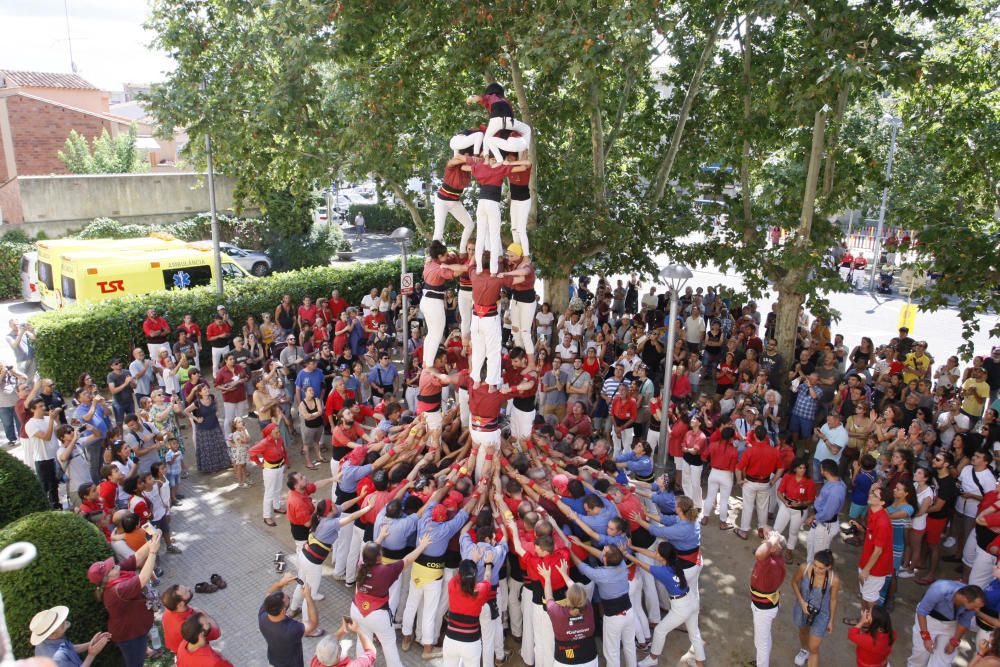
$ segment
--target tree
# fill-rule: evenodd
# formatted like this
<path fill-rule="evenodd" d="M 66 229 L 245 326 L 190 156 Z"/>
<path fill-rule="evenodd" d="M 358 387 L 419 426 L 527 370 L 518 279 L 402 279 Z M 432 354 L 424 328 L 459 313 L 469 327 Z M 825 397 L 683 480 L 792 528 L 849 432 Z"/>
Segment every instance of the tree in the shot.
<path fill-rule="evenodd" d="M 70 172 L 76 174 L 101 174 L 134 173 L 149 171 L 149 164 L 136 148 L 137 128 L 133 122 L 126 133 L 111 137 L 106 129 L 102 129 L 101 135 L 93 140 L 92 147 L 88 145 L 85 137 L 72 130 L 64 145 L 64 150 L 58 152 L 58 156 Z"/>

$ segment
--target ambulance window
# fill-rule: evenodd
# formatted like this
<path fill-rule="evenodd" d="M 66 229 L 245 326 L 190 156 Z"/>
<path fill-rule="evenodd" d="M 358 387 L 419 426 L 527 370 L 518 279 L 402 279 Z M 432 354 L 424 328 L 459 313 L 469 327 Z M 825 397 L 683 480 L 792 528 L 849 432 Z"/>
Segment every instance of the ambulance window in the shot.
<path fill-rule="evenodd" d="M 164 282 L 165 289 L 186 289 L 192 287 L 212 285 L 212 275 L 211 268 L 207 265 L 195 266 L 163 270 Z"/>
<path fill-rule="evenodd" d="M 76 299 L 75 284 L 75 279 L 70 277 L 62 276 L 61 282 L 63 297 L 69 299 Z"/>
<path fill-rule="evenodd" d="M 222 274 L 224 279 L 236 279 L 244 277 L 244 273 L 234 264 L 226 263 L 222 263 Z"/>
<path fill-rule="evenodd" d="M 51 264 L 46 262 L 38 261 L 38 275 L 39 281 L 43 283 L 48 290 L 54 290 L 54 279 Z"/>

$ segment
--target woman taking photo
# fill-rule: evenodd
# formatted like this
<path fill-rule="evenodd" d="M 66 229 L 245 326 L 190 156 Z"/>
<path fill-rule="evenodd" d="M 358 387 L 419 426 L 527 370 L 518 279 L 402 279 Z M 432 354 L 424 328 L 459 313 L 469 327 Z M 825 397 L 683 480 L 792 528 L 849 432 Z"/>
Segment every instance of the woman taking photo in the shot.
<path fill-rule="evenodd" d="M 298 411 L 302 422 L 302 452 L 306 468 L 313 470 L 317 469 L 320 463 L 327 461 L 320 453 L 320 441 L 324 432 L 323 422 L 325 406 L 316 396 L 313 386 L 306 384 L 304 393 L 298 407 Z M 318 590 L 318 586 L 314 586 L 313 591 Z"/>
<path fill-rule="evenodd" d="M 451 578 L 447 587 L 447 609 L 445 635 L 442 652 L 442 662 L 445 667 L 478 667 L 482 657 L 482 630 L 480 616 L 483 606 L 487 604 L 492 593 L 490 582 L 494 566 L 495 553 L 491 549 L 485 551 L 484 562 L 484 580 L 478 581 L 477 562 L 468 559 L 462 560 L 459 564 L 456 575 Z"/>
<path fill-rule="evenodd" d="M 691 652 L 698 667 L 704 667 L 706 656 L 699 626 L 700 598 L 697 592 L 697 578 L 690 582 L 687 578 L 683 560 L 679 558 L 677 551 L 669 542 L 660 542 L 655 552 L 635 547 L 631 547 L 638 553 L 654 559 L 657 564 L 652 566 L 626 553 L 626 557 L 639 567 L 650 573 L 656 581 L 665 587 L 670 597 L 670 612 L 654 629 L 649 656 L 638 663 L 638 667 L 655 667 L 658 663 L 669 632 L 684 624 L 691 644 Z"/>
<path fill-rule="evenodd" d="M 414 549 L 402 559 L 389 564 L 382 564 L 382 542 L 388 537 L 390 527 L 387 522 L 382 528 L 376 541 L 365 544 L 362 549 L 361 560 L 356 573 L 356 591 L 350 610 L 350 616 L 365 632 L 378 638 L 387 667 L 402 667 L 402 662 L 397 651 L 396 634 L 389 608 L 389 591 L 394 582 L 398 579 L 405 568 L 415 562 L 431 542 L 430 532 L 422 536 Z"/>
<path fill-rule="evenodd" d="M 841 581 L 833 571 L 833 553 L 827 549 L 816 553 L 812 562 L 801 565 L 793 576 L 792 587 L 797 603 L 793 608 L 793 620 L 799 631 L 800 649 L 793 662 L 798 666 L 819 667 L 819 648 L 825 636 L 832 633 Z"/>
<path fill-rule="evenodd" d="M 701 485 L 702 463 L 702 453 L 707 449 L 707 436 L 702 430 L 702 423 L 698 416 L 690 418 L 689 431 L 685 434 L 682 446 L 682 458 L 683 462 L 682 475 L 682 486 L 684 494 L 692 500 L 695 508 L 701 511 L 703 495 Z"/>
<path fill-rule="evenodd" d="M 216 401 L 207 385 L 203 385 L 199 388 L 196 399 L 185 410 L 186 414 L 192 418 L 195 423 L 197 469 L 203 473 L 214 473 L 230 467 L 231 463 L 228 447 L 219 422 Z"/>
<path fill-rule="evenodd" d="M 856 625 L 848 630 L 848 640 L 856 645 L 856 667 L 886 667 L 896 636 L 892 628 L 891 617 L 884 607 L 876 606 L 870 609 L 864 609 Z M 999 661 L 994 665 L 1000 665 Z"/>
<path fill-rule="evenodd" d="M 787 544 L 784 553 L 784 559 L 787 564 L 792 562 L 794 550 L 797 544 L 799 530 L 807 512 L 816 498 L 816 484 L 808 474 L 808 462 L 804 459 L 800 458 L 794 460 L 781 478 L 777 488 L 778 510 L 773 529 L 775 532 L 782 533 L 787 525 L 789 529 Z"/>
<path fill-rule="evenodd" d="M 586 589 L 579 583 L 571 583 L 566 590 L 565 605 L 555 601 L 551 582 L 552 572 L 548 566 L 540 564 L 537 569 L 543 583 L 543 604 L 552 625 L 555 647 L 554 666 L 559 667 L 597 667 L 598 663 L 596 641 L 595 643 L 596 622 L 591 604 L 588 600 Z M 564 581 L 571 581 L 569 574 L 567 561 L 562 560 L 557 563 L 558 570 Z"/>

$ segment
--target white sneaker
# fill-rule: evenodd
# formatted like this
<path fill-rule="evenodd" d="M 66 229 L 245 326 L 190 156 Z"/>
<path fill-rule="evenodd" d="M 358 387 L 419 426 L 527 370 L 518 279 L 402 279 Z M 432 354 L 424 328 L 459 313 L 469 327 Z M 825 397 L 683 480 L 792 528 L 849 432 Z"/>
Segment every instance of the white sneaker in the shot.
<path fill-rule="evenodd" d="M 640 661 L 638 663 L 637 667 L 655 667 L 657 663 L 653 660 L 651 656 L 647 656 L 647 657 Z"/>
<path fill-rule="evenodd" d="M 806 649 L 801 649 L 795 657 L 794 660 L 795 665 L 804 666 L 807 662 L 809 657 L 809 653 Z"/>
<path fill-rule="evenodd" d="M 915 572 L 913 570 L 902 568 L 897 572 L 897 577 L 901 579 L 907 579 L 915 577 Z"/>
<path fill-rule="evenodd" d="M 312 599 L 317 602 L 325 599 L 325 595 L 323 594 L 312 594 Z"/>
<path fill-rule="evenodd" d="M 957 540 L 954 537 L 950 536 L 943 541 L 942 546 L 945 548 L 952 548 L 957 544 Z"/>

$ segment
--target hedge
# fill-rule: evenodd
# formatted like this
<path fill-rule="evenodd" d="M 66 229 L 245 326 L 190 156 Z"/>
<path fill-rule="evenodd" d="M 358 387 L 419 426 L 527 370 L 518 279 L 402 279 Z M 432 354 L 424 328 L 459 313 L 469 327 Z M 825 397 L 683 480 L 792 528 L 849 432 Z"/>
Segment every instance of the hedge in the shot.
<path fill-rule="evenodd" d="M 20 540 L 32 543 L 37 549 L 36 559 L 21 570 L 0 573 L 0 593 L 3 597 L 6 625 L 12 641 L 15 656 L 26 659 L 34 654 L 30 641 L 29 624 L 35 613 L 61 604 L 69 607 L 71 627 L 67 637 L 75 643 L 86 643 L 98 632 L 107 629 L 107 612 L 95 595 L 95 587 L 87 580 L 87 570 L 92 563 L 112 556 L 111 549 L 97 527 L 75 513 L 49 511 L 30 514 L 0 530 L 0 549 Z M 120 653 L 110 643 L 99 655 L 95 665 L 120 665 Z"/>
<path fill-rule="evenodd" d="M 9 239 L 5 237 L 0 242 L 0 299 L 6 300 L 20 297 L 22 292 L 20 266 L 21 268 L 21 256 L 25 253 L 35 249 L 33 244 L 15 239 Z"/>
<path fill-rule="evenodd" d="M 35 473 L 18 458 L 4 451 L 0 451 L 0 489 L 4 489 L 0 496 L 0 529 L 25 515 L 50 509 L 50 503 Z"/>
<path fill-rule="evenodd" d="M 390 233 L 398 227 L 415 228 L 409 212 L 402 206 L 389 206 L 373 204 L 350 204 L 348 211 L 348 222 L 352 224 L 359 211 L 364 215 L 366 231 L 371 231 L 383 233 Z"/>
<path fill-rule="evenodd" d="M 220 298 L 210 286 L 180 291 L 160 291 L 142 295 L 134 295 L 93 305 L 79 306 L 41 314 L 32 319 L 36 332 L 35 348 L 41 375 L 52 379 L 65 391 L 72 391 L 80 374 L 89 373 L 102 385 L 109 369 L 108 360 L 117 356 L 128 358 L 133 347 L 144 344 L 142 325 L 147 307 L 153 306 L 175 327 L 186 313 L 190 313 L 203 330 L 211 320 L 219 303 L 224 303 L 238 328 L 250 314 L 260 317 L 261 312 L 273 312 L 283 294 L 288 293 L 297 301 L 306 296 L 328 296 L 335 288 L 352 304 L 357 304 L 372 287 L 399 286 L 399 262 L 381 261 L 340 268 L 327 266 L 274 274 L 267 277 L 226 283 L 224 297 Z M 411 271 L 420 271 L 420 260 L 412 260 Z"/>

